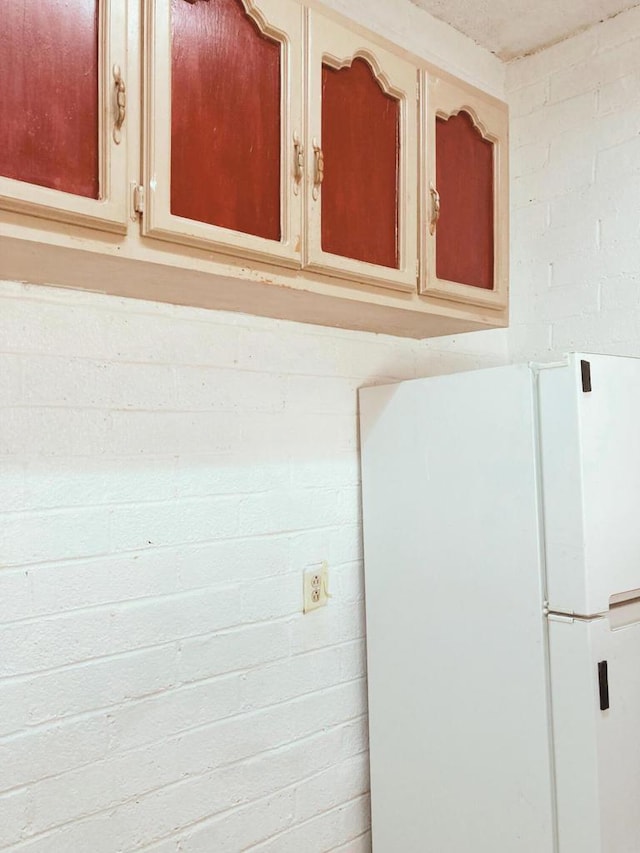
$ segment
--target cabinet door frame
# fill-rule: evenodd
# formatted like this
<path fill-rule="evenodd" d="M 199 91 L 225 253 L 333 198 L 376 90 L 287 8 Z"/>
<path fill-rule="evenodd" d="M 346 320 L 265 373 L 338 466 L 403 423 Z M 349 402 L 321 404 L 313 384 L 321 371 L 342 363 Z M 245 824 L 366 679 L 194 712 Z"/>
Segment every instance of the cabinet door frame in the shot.
<path fill-rule="evenodd" d="M 303 8 L 294 0 L 240 0 L 247 15 L 251 17 L 262 33 L 282 42 L 281 92 L 281 240 L 277 241 L 174 215 L 171 209 L 171 0 L 147 0 L 145 7 L 145 40 L 147 61 L 145 66 L 144 163 L 145 210 L 142 221 L 142 235 L 171 242 L 291 267 L 301 267 L 302 205 L 303 187 L 302 175 L 296 180 L 296 139 L 302 144 L 302 84 Z"/>
<path fill-rule="evenodd" d="M 505 105 L 458 81 L 424 71 L 421 75 L 420 207 L 421 265 L 420 293 L 491 308 L 502 309 L 508 304 L 509 261 L 508 110 Z M 484 138 L 493 143 L 494 183 L 493 203 L 494 213 L 494 286 L 491 290 L 438 278 L 436 273 L 437 227 L 431 234 L 432 202 L 430 187 L 436 188 L 436 118 L 447 119 L 463 111 L 467 112 Z"/>
<path fill-rule="evenodd" d="M 127 3 L 122 0 L 102 0 L 99 5 L 98 42 L 98 153 L 100 198 L 92 199 L 6 177 L 0 175 L 0 207 L 11 211 L 117 233 L 125 233 L 127 225 L 129 193 L 127 179 L 128 155 L 127 128 L 128 122 L 126 113 L 116 142 L 114 132 L 118 109 L 114 68 L 119 65 L 122 79 L 126 88 L 128 80 L 127 25 Z M 124 110 L 138 109 L 134 101 L 130 98 Z"/>
<path fill-rule="evenodd" d="M 312 10 L 307 10 L 307 102 L 308 106 L 306 139 L 307 163 L 305 267 L 345 279 L 362 281 L 387 288 L 415 293 L 417 288 L 417 148 L 418 144 L 417 109 L 418 67 Z M 325 61 L 334 69 L 348 68 L 357 57 L 368 62 L 384 92 L 398 98 L 400 106 L 400 130 L 398 174 L 398 268 L 385 267 L 337 255 L 323 250 L 321 242 L 321 186 L 314 199 L 314 142 L 322 149 L 322 66 Z"/>

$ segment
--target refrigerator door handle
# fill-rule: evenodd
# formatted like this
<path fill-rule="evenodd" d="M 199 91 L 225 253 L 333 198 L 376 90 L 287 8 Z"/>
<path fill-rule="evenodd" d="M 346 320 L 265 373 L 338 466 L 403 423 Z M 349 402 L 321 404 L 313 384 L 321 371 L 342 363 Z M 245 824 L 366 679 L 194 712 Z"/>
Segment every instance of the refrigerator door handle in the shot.
<path fill-rule="evenodd" d="M 598 663 L 598 674 L 599 690 L 600 710 L 603 711 L 608 710 L 610 706 L 608 679 L 608 663 L 606 660 Z"/>

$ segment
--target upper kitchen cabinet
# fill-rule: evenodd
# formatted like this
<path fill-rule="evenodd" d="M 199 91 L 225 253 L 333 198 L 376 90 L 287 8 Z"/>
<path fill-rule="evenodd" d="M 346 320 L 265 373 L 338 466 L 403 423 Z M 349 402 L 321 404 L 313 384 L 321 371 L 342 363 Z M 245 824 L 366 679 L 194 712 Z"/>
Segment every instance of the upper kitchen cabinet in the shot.
<path fill-rule="evenodd" d="M 304 160 L 302 110 L 302 81 L 303 7 L 291 0 L 147 0 L 146 52 L 145 205 L 142 233 L 154 237 L 231 254 L 299 266 L 301 254 L 301 220 Z"/>
<path fill-rule="evenodd" d="M 308 165 L 306 240 L 306 267 L 352 280 L 368 282 L 390 288 L 416 292 L 417 286 L 417 67 L 349 29 L 312 11 L 308 12 L 308 131 L 306 142 Z"/>
<path fill-rule="evenodd" d="M 508 295 L 508 114 L 506 105 L 462 83 L 425 72 L 422 79 L 421 203 L 422 264 L 421 293 L 488 307 L 505 308 Z"/>
<path fill-rule="evenodd" d="M 507 322 L 507 107 L 333 11 L 308 9 L 301 0 L 49 0 L 45 4 L 20 0 L 0 0 L 0 110 L 0 277 L 251 314 L 419 338 L 506 326 Z"/>
<path fill-rule="evenodd" d="M 126 4 L 118 0 L 49 0 L 45 6 L 32 0 L 6 0 L 0 4 L 0 80 L 0 204 L 0 208 L 116 232 L 126 230 L 128 200 L 126 118 L 127 33 Z"/>

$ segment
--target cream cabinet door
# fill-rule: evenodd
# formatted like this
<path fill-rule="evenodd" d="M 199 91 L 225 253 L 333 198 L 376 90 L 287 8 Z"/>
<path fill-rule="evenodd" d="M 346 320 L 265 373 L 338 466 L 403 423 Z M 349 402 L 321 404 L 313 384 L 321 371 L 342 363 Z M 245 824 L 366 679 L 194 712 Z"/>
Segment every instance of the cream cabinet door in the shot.
<path fill-rule="evenodd" d="M 308 90 L 307 181 L 306 266 L 329 274 L 391 288 L 417 292 L 417 68 L 347 28 L 309 10 L 308 15 Z"/>
<path fill-rule="evenodd" d="M 502 308 L 507 304 L 509 227 L 508 196 L 508 106 L 459 82 L 424 72 L 421 83 L 422 96 L 421 119 L 421 201 L 422 293 L 489 307 Z"/>
<path fill-rule="evenodd" d="M 46 6 L 29 0 L 11 0 L 0 5 L 0 32 L 3 38 L 0 53 L 0 115 L 0 208 L 115 232 L 126 230 L 128 197 L 127 172 L 127 28 L 126 3 L 121 0 L 71 0 Z"/>
<path fill-rule="evenodd" d="M 147 0 L 146 31 L 147 54 L 144 178 L 145 190 L 144 235 L 244 257 L 274 261 L 291 266 L 300 266 L 304 152 L 302 136 L 302 83 L 303 7 L 290 0 Z"/>

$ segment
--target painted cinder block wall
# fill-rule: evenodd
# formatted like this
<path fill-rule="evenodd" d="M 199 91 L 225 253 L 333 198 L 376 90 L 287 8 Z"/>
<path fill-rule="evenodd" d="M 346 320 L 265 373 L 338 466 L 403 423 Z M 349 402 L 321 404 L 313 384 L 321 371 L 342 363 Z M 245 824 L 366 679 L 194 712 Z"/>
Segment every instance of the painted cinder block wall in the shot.
<path fill-rule="evenodd" d="M 362 567 L 357 440 L 356 388 L 365 384 L 505 362 L 504 332 L 429 344 L 240 316 L 5 283 L 0 289 L 1 415 L 0 726 L 0 848 L 33 853 L 109 853 L 147 849 L 187 853 L 235 853 L 247 849 L 280 853 L 368 850 L 368 797 Z M 323 558 L 330 562 L 333 598 L 326 610 L 301 615 L 302 568 Z"/>
<path fill-rule="evenodd" d="M 640 356 L 640 97 L 640 7 L 636 7 L 534 56 L 511 63 L 507 68 L 507 89 L 511 112 L 512 287 L 510 345 L 511 359 L 552 358 L 572 349 Z"/>
<path fill-rule="evenodd" d="M 241 853 L 363 853 L 370 850 L 362 573 L 356 389 L 365 384 L 502 363 L 508 359 L 505 330 L 440 341 L 420 342 L 3 282 L 0 290 L 0 850 L 24 853 Z M 407 2 L 334 2 L 334 6 L 499 96 L 503 94 L 504 70 L 495 58 Z M 306 616 L 301 615 L 302 568 L 325 558 L 330 564 L 333 598 L 328 609 Z"/>

